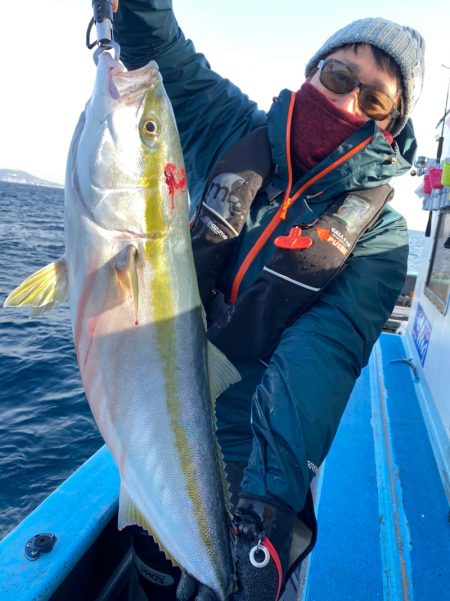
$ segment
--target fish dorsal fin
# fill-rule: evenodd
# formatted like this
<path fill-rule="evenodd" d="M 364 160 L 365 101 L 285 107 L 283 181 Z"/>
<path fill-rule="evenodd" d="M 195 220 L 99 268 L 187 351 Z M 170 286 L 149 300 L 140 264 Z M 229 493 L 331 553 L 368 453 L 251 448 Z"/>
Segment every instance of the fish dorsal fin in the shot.
<path fill-rule="evenodd" d="M 210 386 L 211 398 L 214 400 L 227 389 L 231 385 L 240 381 L 241 377 L 238 371 L 222 352 L 208 340 L 207 349 L 208 347 L 208 365 Z"/>
<path fill-rule="evenodd" d="M 123 484 L 121 482 L 119 497 L 118 528 L 121 530 L 128 526 L 137 525 L 143 528 L 152 537 L 169 560 L 175 565 L 181 567 L 164 547 L 158 539 L 151 525 L 136 505 Z"/>
<path fill-rule="evenodd" d="M 68 296 L 68 281 L 64 257 L 52 263 L 37 271 L 24 280 L 22 283 L 9 294 L 4 303 L 4 307 L 15 307 L 30 306 L 35 307 L 33 314 L 36 315 L 52 309 L 56 304 L 67 300 Z"/>

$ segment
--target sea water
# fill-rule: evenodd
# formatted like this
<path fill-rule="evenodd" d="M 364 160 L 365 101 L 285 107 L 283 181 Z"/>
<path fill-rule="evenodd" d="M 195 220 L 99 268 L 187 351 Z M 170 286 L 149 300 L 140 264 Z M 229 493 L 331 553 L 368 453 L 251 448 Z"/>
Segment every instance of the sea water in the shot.
<path fill-rule="evenodd" d="M 69 475 L 103 444 L 94 422 L 82 388 L 74 351 L 68 304 L 64 304 L 38 317 L 30 317 L 27 309 L 2 309 L 3 303 L 8 293 L 31 273 L 62 256 L 64 251 L 63 238 L 63 212 L 64 194 L 62 189 L 4 183 L 0 183 L 0 539 L 9 531 Z"/>
<path fill-rule="evenodd" d="M 102 444 L 82 388 L 74 351 L 68 305 L 64 304 L 38 317 L 28 317 L 29 310 L 0 309 L 0 539 L 4 536 Z M 4 183 L 0 182 L 0 307 L 9 292 L 31 273 L 60 257 L 64 253 L 63 236 L 63 212 L 64 194 L 62 189 Z M 412 231 L 410 235 L 410 270 L 416 271 L 420 260 L 424 233 Z"/>

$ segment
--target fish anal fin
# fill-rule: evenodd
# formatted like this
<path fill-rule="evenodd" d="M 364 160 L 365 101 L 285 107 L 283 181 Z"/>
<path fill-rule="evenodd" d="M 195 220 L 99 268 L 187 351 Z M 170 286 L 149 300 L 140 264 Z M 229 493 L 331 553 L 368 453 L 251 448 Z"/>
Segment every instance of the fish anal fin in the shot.
<path fill-rule="evenodd" d="M 118 283 L 127 296 L 131 299 L 134 307 L 136 325 L 138 318 L 138 305 L 139 289 L 137 269 L 137 249 L 134 245 L 130 244 L 118 253 L 115 262 L 115 267 L 116 279 Z"/>
<path fill-rule="evenodd" d="M 118 525 L 118 529 L 121 530 L 128 526 L 137 525 L 144 529 L 155 541 L 158 545 L 160 549 L 172 563 L 174 565 L 181 567 L 180 565 L 163 546 L 159 540 L 151 525 L 136 505 L 124 486 L 122 483 L 120 487 L 119 500 Z"/>
<path fill-rule="evenodd" d="M 30 306 L 35 307 L 33 314 L 39 314 L 52 309 L 56 304 L 67 300 L 68 296 L 68 281 L 64 257 L 52 263 L 37 271 L 24 280 L 22 283 L 9 294 L 4 303 L 4 307 L 15 307 Z"/>

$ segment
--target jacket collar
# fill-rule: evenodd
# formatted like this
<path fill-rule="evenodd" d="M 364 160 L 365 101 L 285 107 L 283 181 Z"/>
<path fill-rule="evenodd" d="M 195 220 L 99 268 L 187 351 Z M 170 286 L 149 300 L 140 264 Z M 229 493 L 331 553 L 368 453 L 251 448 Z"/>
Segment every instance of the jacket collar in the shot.
<path fill-rule="evenodd" d="M 355 154 L 335 168 L 329 170 L 327 174 L 308 188 L 307 198 L 320 197 L 322 201 L 339 193 L 344 193 L 352 190 L 372 188 L 388 182 L 392 178 L 401 175 L 410 169 L 417 146 L 411 120 L 394 141 L 393 147 L 389 144 L 375 122 L 371 120 L 355 132 L 323 160 L 292 186 L 292 194 L 308 180 L 337 162 L 341 157 L 370 137 L 370 142 Z M 274 182 L 276 186 L 285 189 L 288 184 L 288 153 L 286 139 L 286 132 L 289 115 L 289 108 L 293 92 L 284 89 L 275 101 L 268 114 L 268 130 L 274 165 Z"/>

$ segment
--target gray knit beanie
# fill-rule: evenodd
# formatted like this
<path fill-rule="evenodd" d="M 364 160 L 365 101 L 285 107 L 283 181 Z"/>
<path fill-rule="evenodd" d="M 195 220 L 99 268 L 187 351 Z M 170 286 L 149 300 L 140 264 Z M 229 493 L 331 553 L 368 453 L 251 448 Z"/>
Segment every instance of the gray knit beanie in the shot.
<path fill-rule="evenodd" d="M 394 136 L 398 135 L 405 125 L 411 112 L 419 97 L 422 89 L 424 73 L 424 57 L 425 43 L 421 35 L 412 28 L 404 26 L 382 18 L 365 18 L 353 22 L 341 29 L 331 36 L 307 64 L 305 73 L 307 77 L 317 65 L 319 61 L 343 45 L 357 43 L 372 45 L 379 48 L 388 54 L 399 66 L 403 81 L 404 110 L 402 115 L 398 119 L 392 132 Z"/>

